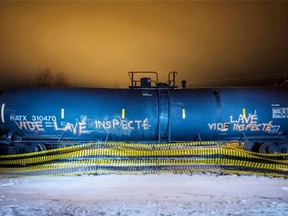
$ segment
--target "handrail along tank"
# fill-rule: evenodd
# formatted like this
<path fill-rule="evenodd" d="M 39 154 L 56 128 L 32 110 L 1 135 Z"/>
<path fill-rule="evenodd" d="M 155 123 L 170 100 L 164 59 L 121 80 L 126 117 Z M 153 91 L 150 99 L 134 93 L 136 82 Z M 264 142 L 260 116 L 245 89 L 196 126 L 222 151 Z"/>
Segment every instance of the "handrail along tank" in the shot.
<path fill-rule="evenodd" d="M 80 88 L 19 88 L 8 91 L 1 95 L 0 102 L 1 109 L 0 130 L 2 135 L 0 147 L 2 153 L 29 152 L 62 146 L 65 140 L 65 145 L 71 145 L 80 144 L 91 141 L 114 141 L 159 143 L 168 142 L 216 140 L 223 141 L 238 140 L 240 143 L 245 140 L 245 148 L 248 150 L 267 153 L 278 152 L 287 152 L 288 114 L 288 99 L 287 88 L 266 87 L 240 88 L 208 88 L 188 89 L 184 83 L 183 88 L 177 88 L 176 83 L 177 72 L 169 73 L 167 82 L 163 83 L 158 82 L 158 73 L 149 71 L 147 72 L 129 72 L 131 83 L 128 89 Z"/>

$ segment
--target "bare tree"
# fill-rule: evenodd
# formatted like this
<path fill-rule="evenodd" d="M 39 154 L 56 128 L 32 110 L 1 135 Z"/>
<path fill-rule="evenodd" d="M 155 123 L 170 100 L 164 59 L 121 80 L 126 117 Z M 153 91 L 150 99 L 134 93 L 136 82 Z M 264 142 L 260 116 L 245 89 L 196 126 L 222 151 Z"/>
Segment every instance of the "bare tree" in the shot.
<path fill-rule="evenodd" d="M 52 86 L 53 82 L 53 76 L 49 68 L 45 68 L 40 70 L 37 76 L 37 85 L 40 86 L 41 86 L 45 87 Z"/>
<path fill-rule="evenodd" d="M 55 74 L 54 77 L 54 86 L 57 87 L 66 87 L 68 84 L 67 77 L 63 72 L 59 72 Z"/>
<path fill-rule="evenodd" d="M 48 87 L 53 87 L 51 86 L 60 87 L 64 87 L 68 86 L 68 79 L 66 75 L 62 72 L 59 72 L 55 74 L 53 74 L 49 68 L 45 68 L 41 70 L 40 70 L 37 76 L 37 78 L 36 82 L 37 86 Z"/>

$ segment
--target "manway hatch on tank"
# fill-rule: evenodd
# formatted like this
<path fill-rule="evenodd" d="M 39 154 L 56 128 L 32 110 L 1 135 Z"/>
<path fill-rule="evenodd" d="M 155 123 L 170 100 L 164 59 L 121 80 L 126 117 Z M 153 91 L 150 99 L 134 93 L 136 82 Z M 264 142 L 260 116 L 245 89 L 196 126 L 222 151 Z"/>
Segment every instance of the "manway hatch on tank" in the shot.
<path fill-rule="evenodd" d="M 131 82 L 130 89 L 145 89 L 149 90 L 149 89 L 157 91 L 158 101 L 158 142 L 171 142 L 170 135 L 170 90 L 177 88 L 176 83 L 176 77 L 178 73 L 174 71 L 169 73 L 167 82 L 163 83 L 158 81 L 158 73 L 153 71 L 134 71 L 128 73 Z"/>
<path fill-rule="evenodd" d="M 168 80 L 165 82 L 159 82 L 158 80 L 158 73 L 153 71 L 132 71 L 128 73 L 130 80 L 131 84 L 129 87 L 130 89 L 147 88 L 151 89 L 152 88 L 161 89 L 159 88 L 173 89 L 177 88 L 176 83 L 176 79 L 178 72 L 174 71 L 173 71 L 168 74 Z"/>

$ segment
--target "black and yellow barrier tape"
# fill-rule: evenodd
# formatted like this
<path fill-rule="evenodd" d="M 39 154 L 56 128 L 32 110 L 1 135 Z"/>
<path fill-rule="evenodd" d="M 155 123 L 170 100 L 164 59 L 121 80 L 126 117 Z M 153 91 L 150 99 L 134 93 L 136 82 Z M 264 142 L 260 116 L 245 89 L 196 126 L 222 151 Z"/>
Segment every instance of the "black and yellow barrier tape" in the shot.
<path fill-rule="evenodd" d="M 219 142 L 212 142 L 166 143 L 168 144 L 114 143 L 109 142 L 91 143 L 79 146 L 72 146 L 39 152 L 17 155 L 10 155 L 0 156 L 0 177 L 40 175 L 69 175 L 115 173 L 123 174 L 126 173 L 155 173 L 170 172 L 175 173 L 208 172 L 227 173 L 251 175 L 261 175 L 275 177 L 288 177 L 288 154 L 272 154 L 272 155 L 249 152 L 233 145 L 223 145 Z"/>

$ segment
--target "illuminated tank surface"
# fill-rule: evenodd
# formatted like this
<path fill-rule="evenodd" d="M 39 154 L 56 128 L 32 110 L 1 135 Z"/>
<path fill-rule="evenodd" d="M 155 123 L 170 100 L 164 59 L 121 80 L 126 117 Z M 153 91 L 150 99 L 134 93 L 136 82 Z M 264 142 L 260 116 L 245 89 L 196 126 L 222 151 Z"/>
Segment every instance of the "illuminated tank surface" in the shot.
<path fill-rule="evenodd" d="M 139 81 L 141 85 L 137 86 L 132 74 L 132 85 L 127 89 L 52 88 L 25 88 L 15 89 L 5 92 L 0 99 L 1 110 L 0 129 L 4 137 L 2 143 L 22 140 L 25 146 L 31 145 L 31 141 L 41 143 L 41 148 L 48 148 L 57 147 L 57 141 L 65 140 L 78 142 L 93 141 L 113 141 L 162 143 L 167 142 L 220 140 L 218 141 L 236 140 L 249 142 L 248 149 L 266 152 L 280 151 L 285 152 L 286 148 L 283 144 L 287 138 L 288 120 L 288 99 L 287 88 L 274 88 L 270 87 L 264 88 L 201 88 L 197 89 L 175 88 L 175 77 L 169 79 L 169 84 L 158 83 L 158 76 L 153 87 L 151 79 L 143 78 Z M 279 145 L 283 146 L 277 150 Z M 265 147 L 260 147 L 265 143 Z M 170 72 L 175 76 L 174 72 Z"/>

